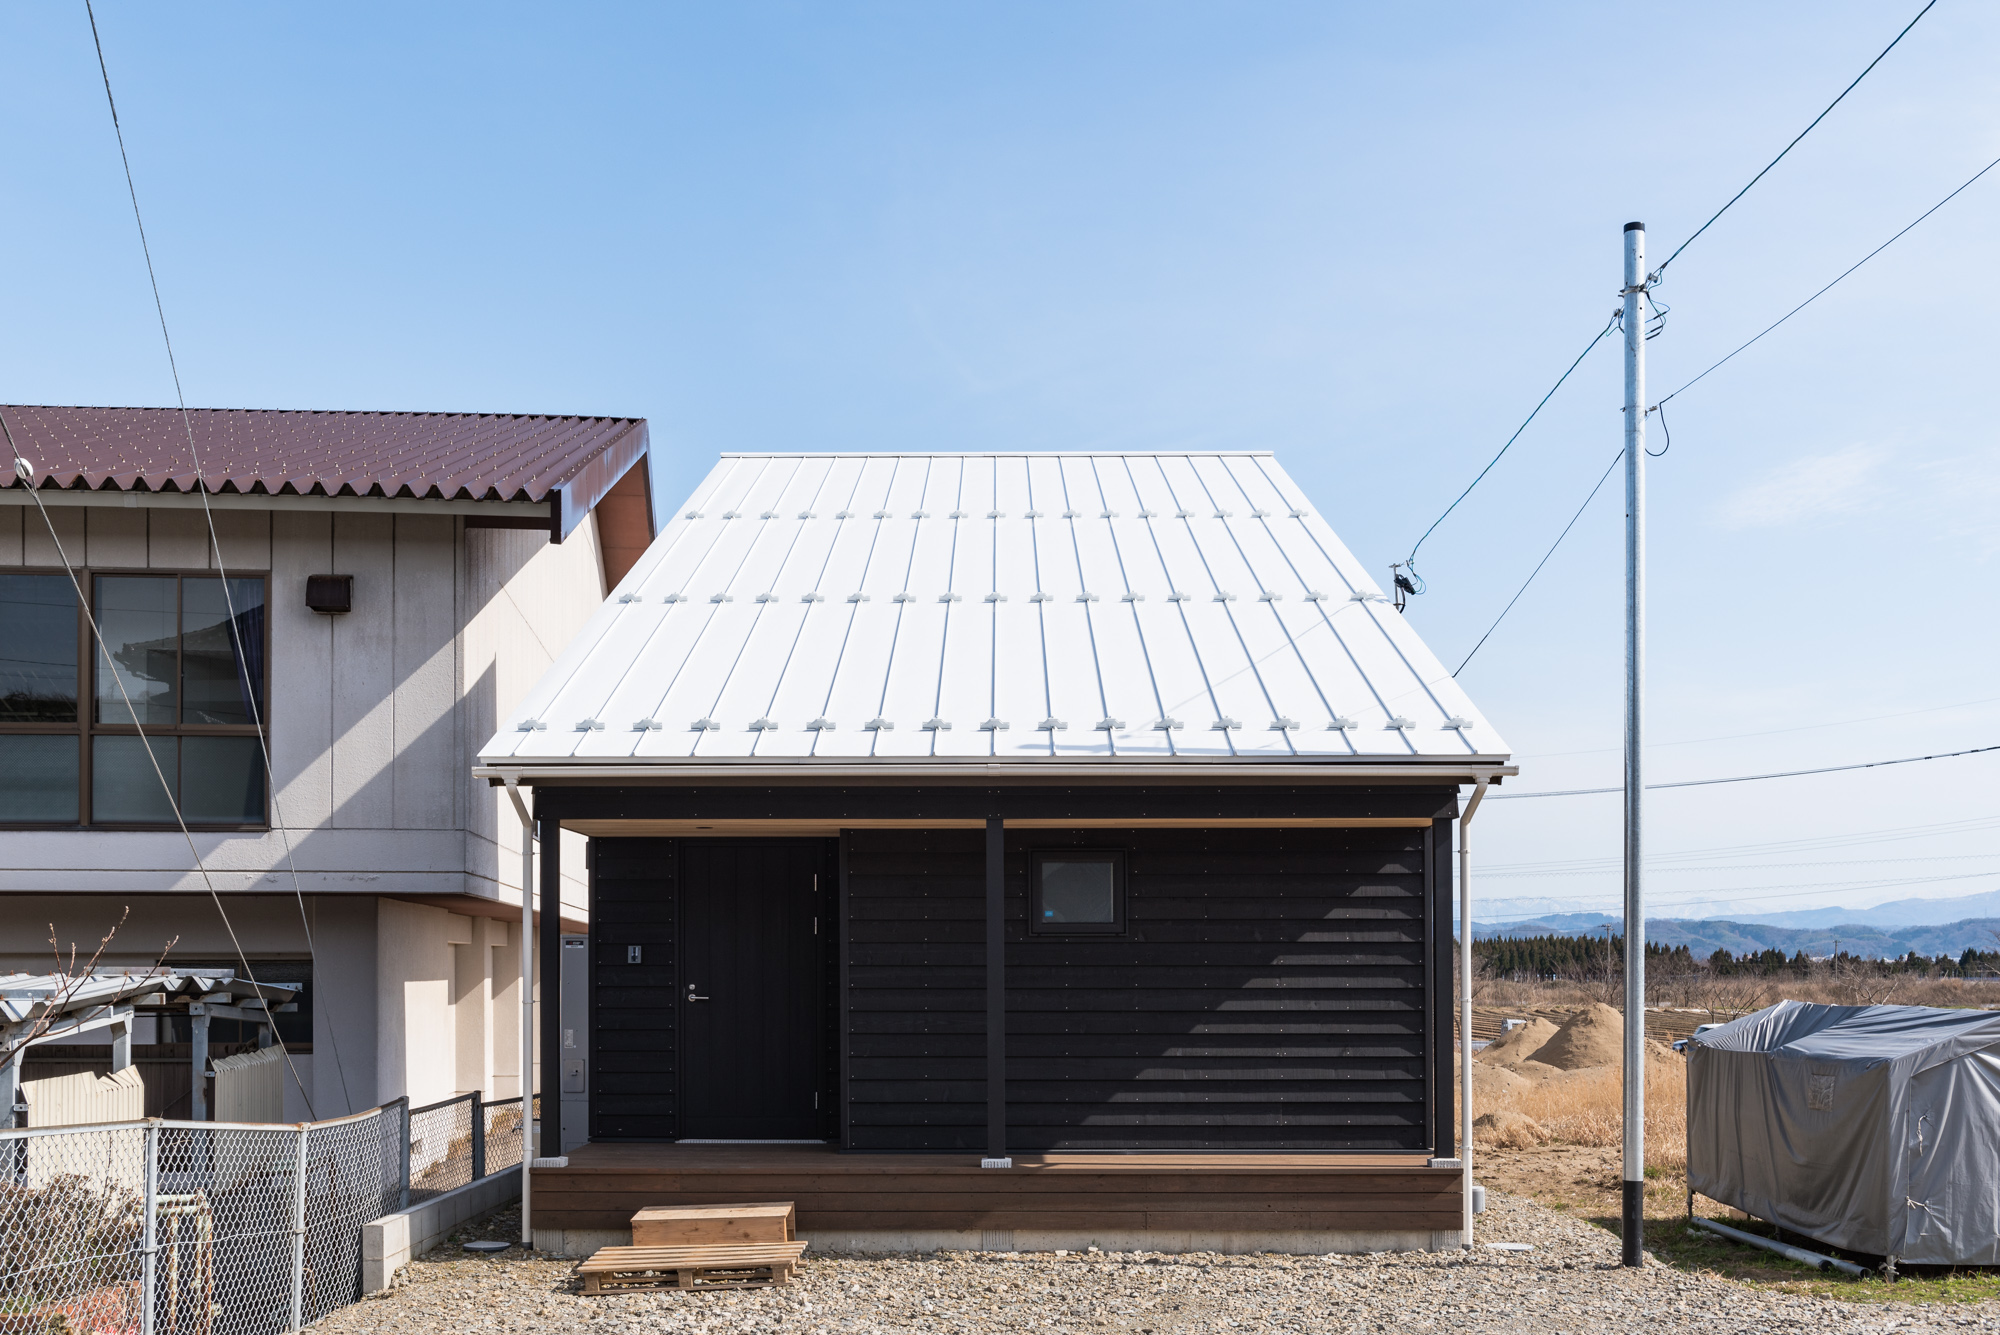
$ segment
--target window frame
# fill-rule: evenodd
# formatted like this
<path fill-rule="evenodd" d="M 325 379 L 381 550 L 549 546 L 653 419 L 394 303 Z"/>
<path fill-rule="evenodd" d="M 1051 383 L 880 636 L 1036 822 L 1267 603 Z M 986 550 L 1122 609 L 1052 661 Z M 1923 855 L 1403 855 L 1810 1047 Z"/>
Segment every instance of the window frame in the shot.
<path fill-rule="evenodd" d="M 1037 937 L 1122 937 L 1128 932 L 1128 850 L 1121 847 L 1091 847 L 1087 848 L 1048 848 L 1034 850 L 1031 859 L 1028 893 L 1029 934 Z M 1044 923 L 1042 916 L 1042 868 L 1047 861 L 1107 861 L 1112 867 L 1113 920 L 1108 923 Z"/>
<path fill-rule="evenodd" d="M 77 614 L 77 719 L 66 723 L 0 722 L 0 735 L 75 736 L 78 740 L 78 819 L 72 822 L 0 821 L 0 831 L 74 830 L 159 832 L 180 829 L 176 822 L 100 822 L 93 819 L 94 739 L 101 736 L 192 737 L 263 737 L 257 764 L 263 780 L 262 820 L 256 822 L 188 821 L 188 829 L 206 832 L 262 832 L 271 829 L 271 777 L 262 752 L 268 748 L 272 708 L 272 580 L 270 570 L 219 570 L 196 567 L 79 566 L 72 571 L 85 599 Z M 91 628 L 98 611 L 98 577 L 146 577 L 175 579 L 176 641 L 184 637 L 184 583 L 189 578 L 260 580 L 264 596 L 263 669 L 258 710 L 261 724 L 155 724 L 99 723 L 97 716 L 98 648 Z M 72 572 L 62 568 L 23 564 L 0 569 L 6 575 L 50 575 L 68 580 Z M 183 673 L 184 645 L 176 644 L 176 710 L 185 707 Z"/>

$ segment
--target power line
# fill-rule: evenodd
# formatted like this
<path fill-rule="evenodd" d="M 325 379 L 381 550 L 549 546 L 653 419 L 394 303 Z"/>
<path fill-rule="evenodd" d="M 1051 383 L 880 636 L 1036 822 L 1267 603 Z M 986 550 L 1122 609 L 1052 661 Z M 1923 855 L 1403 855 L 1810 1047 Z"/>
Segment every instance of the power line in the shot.
<path fill-rule="evenodd" d="M 130 199 L 176 394 L 178 408 L 187 440 L 204 518 L 224 599 L 238 670 L 249 661 L 220 542 L 214 523 L 206 480 L 202 473 L 198 449 L 192 427 L 148 241 L 113 91 L 91 0 L 85 0 L 87 15 Z M 309 915 L 304 901 L 288 827 L 284 823 L 278 795 L 278 787 L 261 710 L 258 690 L 246 690 L 244 694 L 248 702 L 267 778 L 267 798 L 271 804 L 273 823 L 280 831 L 309 957 L 313 960 L 315 977 L 319 974 L 316 948 Z M 329 1022 L 327 1029 L 337 1074 L 348 1113 L 355 1111 L 345 1076 L 345 1066 L 338 1048 L 337 1026 Z M 236 936 L 220 897 L 215 895 L 211 884 L 210 893 L 234 944 Z M 257 980 L 245 954 L 237 942 L 238 955 L 247 976 L 255 986 Z M 292 1067 L 292 1075 L 310 1112 L 313 1101 L 299 1079 L 296 1069 Z M 289 1068 L 292 1059 L 273 1023 L 272 1034 L 284 1051 Z M 175 803 L 176 818 L 180 820 L 180 811 Z M 168 799 L 175 801 L 170 790 Z"/>
<path fill-rule="evenodd" d="M 1747 349 L 1804 309 L 1920 224 L 1994 168 L 2000 165 L 2000 158 L 1996 158 L 1921 215 L 1783 316 L 1699 374 L 1657 402 L 1653 410 L 1663 410 L 1665 404 Z"/>
<path fill-rule="evenodd" d="M 1575 525 L 1624 455 L 1621 448 L 1549 549 L 1492 624 L 1452 674 L 1455 679 L 1479 650 L 1531 584 Z"/>
<path fill-rule="evenodd" d="M 1801 770 L 1645 785 L 1648 790 L 1724 784 L 1769 779 L 1814 775 L 1896 765 L 2000 751 L 2000 744 L 1953 752 Z M 1611 787 L 1514 794 L 1489 794 L 1489 800 L 1503 800 L 1619 793 L 1624 791 L 1623 785 Z"/>
<path fill-rule="evenodd" d="M 1705 743 L 1784 734 L 1927 714 L 1991 703 L 2000 697 L 1984 697 L 1970 701 L 1885 714 L 1829 721 L 1792 727 L 1647 744 L 1648 750 Z M 1584 749 L 1558 753 L 1532 753 L 1516 756 L 1516 760 L 1555 758 L 1589 754 L 1603 754 L 1619 751 L 1618 747 Z"/>
<path fill-rule="evenodd" d="M 1459 505 L 1500 460 L 1532 422 L 1555 393 L 1601 340 L 1617 327 L 1619 317 L 1615 314 L 1578 355 L 1491 460 L 1433 523 L 1424 532 L 1413 546 L 1404 564 L 1415 576 L 1414 564 L 1417 551 L 1427 539 Z M 1422 592 L 1420 583 L 1417 591 Z"/>
<path fill-rule="evenodd" d="M 1657 282 L 1674 259 L 1745 195 L 1829 114 L 1889 53 L 1916 24 L 1933 8 L 1937 0 L 1930 0 L 1924 7 L 1842 92 L 1768 164 L 1685 241 L 1653 272 L 1650 281 Z"/>

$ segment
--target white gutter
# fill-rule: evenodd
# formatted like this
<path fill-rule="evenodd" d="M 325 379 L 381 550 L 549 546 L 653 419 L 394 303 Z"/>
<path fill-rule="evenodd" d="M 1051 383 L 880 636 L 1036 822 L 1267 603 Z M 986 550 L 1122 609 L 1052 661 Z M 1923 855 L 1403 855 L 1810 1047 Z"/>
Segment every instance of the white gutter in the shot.
<path fill-rule="evenodd" d="M 1460 884 L 1459 971 L 1461 982 L 1459 1039 L 1460 1043 L 1461 1106 L 1460 1151 L 1462 1170 L 1462 1245 L 1469 1250 L 1473 1245 L 1474 1200 L 1473 1193 L 1474 1067 L 1472 1041 L 1473 992 L 1472 907 L 1468 827 L 1485 794 L 1492 774 L 1477 775 L 1473 792 L 1459 820 L 1459 874 Z"/>
<path fill-rule="evenodd" d="M 534 1012 L 533 993 L 533 911 L 534 831 L 532 818 L 522 798 L 515 777 L 507 776 L 503 782 L 522 823 L 522 909 L 520 969 L 521 1005 L 519 1051 L 521 1106 L 521 1215 L 522 1247 L 531 1250 L 533 1240 L 530 1213 L 531 1168 L 534 1155 L 532 1136 Z"/>
<path fill-rule="evenodd" d="M 559 782 L 670 781 L 682 779 L 860 779 L 905 778 L 932 781 L 954 777 L 992 778 L 1004 775 L 1027 782 L 1051 778 L 1135 779 L 1168 778 L 1192 782 L 1269 780 L 1341 782 L 1359 779 L 1414 779 L 1451 784 L 1480 783 L 1518 774 L 1518 767 L 1506 764 L 1504 757 L 1452 759 L 1436 764 L 1294 764 L 1288 763 L 1212 764 L 1200 762 L 1122 764 L 1114 762 L 1049 763 L 1035 760 L 913 763 L 805 764 L 757 761 L 635 764 L 478 764 L 472 771 L 475 778 L 528 784 Z"/>

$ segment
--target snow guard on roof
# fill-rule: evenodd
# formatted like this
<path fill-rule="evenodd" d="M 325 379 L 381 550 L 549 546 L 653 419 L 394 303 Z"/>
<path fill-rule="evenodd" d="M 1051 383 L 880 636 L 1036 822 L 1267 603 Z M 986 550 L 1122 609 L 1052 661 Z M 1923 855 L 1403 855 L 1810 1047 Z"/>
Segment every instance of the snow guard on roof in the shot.
<path fill-rule="evenodd" d="M 1917 1264 L 2000 1264 L 2000 1013 L 1907 1006 L 1833 1006 L 1784 1001 L 1692 1040 L 1688 1048 L 1688 1177 L 1691 1190 L 1829 1245 Z"/>

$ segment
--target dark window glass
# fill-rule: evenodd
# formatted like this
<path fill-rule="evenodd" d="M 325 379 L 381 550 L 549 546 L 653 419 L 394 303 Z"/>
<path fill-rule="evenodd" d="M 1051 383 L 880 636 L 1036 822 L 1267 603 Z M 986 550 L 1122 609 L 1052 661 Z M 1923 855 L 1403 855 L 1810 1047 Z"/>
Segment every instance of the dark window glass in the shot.
<path fill-rule="evenodd" d="M 255 736 L 189 736 L 181 738 L 181 770 L 180 799 L 183 815 L 190 824 L 205 823 L 249 824 L 262 822 L 264 807 L 264 777 L 259 743 Z"/>
<path fill-rule="evenodd" d="M 79 738 L 73 734 L 48 735 L 0 735 L 0 822 L 76 822 L 79 817 Z"/>
<path fill-rule="evenodd" d="M 92 809 L 94 822 L 114 824 L 131 823 L 174 824 L 174 811 L 160 780 L 163 773 L 168 785 L 178 788 L 180 738 L 151 735 L 145 737 L 100 735 L 92 739 Z M 159 774 L 147 755 L 148 746 L 158 763 Z"/>
<path fill-rule="evenodd" d="M 264 670 L 264 592 L 262 579 L 229 579 L 226 596 L 222 578 L 186 578 L 182 585 L 182 723 L 251 725 L 261 719 Z"/>
<path fill-rule="evenodd" d="M 75 590 L 67 576 L 18 574 L 0 576 L 0 722 L 74 722 L 77 717 L 77 649 L 78 623 Z"/>
<path fill-rule="evenodd" d="M 111 662 L 97 662 L 96 702 L 98 722 L 113 724 L 173 724 L 178 722 L 179 636 L 177 626 L 178 579 L 171 576 L 99 576 L 96 582 L 96 607 L 99 626 Z"/>
<path fill-rule="evenodd" d="M 1034 930 L 1046 933 L 1115 933 L 1123 930 L 1122 857 L 1116 853 L 1088 854 L 1049 854 L 1037 855 L 1035 862 Z"/>

